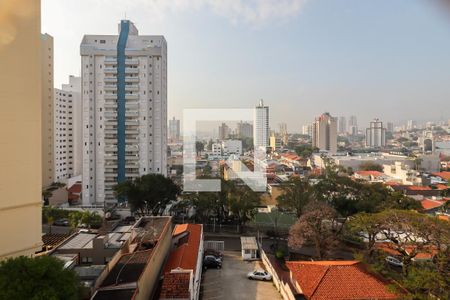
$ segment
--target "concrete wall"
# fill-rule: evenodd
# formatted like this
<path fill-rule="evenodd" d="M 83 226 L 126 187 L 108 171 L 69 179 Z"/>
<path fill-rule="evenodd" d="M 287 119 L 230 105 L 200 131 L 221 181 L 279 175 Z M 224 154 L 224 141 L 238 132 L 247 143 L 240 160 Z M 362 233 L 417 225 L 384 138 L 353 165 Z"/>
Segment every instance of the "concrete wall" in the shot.
<path fill-rule="evenodd" d="M 2 237 L 0 241 L 0 259 L 11 256 L 26 255 L 31 255 L 41 248 L 41 208 L 42 204 L 41 195 L 42 176 L 41 169 L 41 96 L 40 13 L 40 0 L 2 0 L 0 18 L 0 64 L 1 68 L 0 77 L 0 147 L 1 151 L 0 160 L 0 226 L 2 230 Z"/>

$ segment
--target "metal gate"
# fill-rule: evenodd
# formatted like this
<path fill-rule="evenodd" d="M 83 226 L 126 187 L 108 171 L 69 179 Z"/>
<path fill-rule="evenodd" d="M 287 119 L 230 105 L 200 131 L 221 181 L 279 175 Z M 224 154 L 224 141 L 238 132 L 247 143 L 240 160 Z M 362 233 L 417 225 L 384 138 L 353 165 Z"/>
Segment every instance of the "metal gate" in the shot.
<path fill-rule="evenodd" d="M 204 248 L 205 250 L 210 249 L 221 252 L 225 251 L 224 250 L 224 241 L 217 241 L 208 240 L 204 241 Z"/>

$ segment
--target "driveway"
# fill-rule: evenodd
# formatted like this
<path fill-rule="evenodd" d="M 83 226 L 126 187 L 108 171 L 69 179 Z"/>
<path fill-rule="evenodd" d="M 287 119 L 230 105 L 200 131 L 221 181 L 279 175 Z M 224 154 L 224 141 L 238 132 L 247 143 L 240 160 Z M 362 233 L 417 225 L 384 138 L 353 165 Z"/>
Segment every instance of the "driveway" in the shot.
<path fill-rule="evenodd" d="M 209 269 L 203 273 L 203 277 L 201 291 L 201 300 L 240 300 L 244 299 L 249 300 L 277 300 L 282 299 L 272 282 L 268 282 L 256 281 L 247 279 L 246 274 L 251 271 L 257 268 L 264 269 L 262 262 L 258 261 L 250 262 L 246 262 L 242 260 L 240 252 L 230 251 L 224 252 L 224 259 L 222 269 Z"/>

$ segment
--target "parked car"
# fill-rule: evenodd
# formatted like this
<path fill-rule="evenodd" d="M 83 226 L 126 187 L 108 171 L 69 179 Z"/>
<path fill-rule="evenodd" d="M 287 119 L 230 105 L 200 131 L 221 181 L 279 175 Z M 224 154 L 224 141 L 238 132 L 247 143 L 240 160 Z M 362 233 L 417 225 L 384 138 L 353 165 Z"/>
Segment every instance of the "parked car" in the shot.
<path fill-rule="evenodd" d="M 209 259 L 214 259 L 222 263 L 223 259 L 224 258 L 213 256 L 215 255 L 206 255 L 205 254 L 204 259 L 208 258 Z"/>
<path fill-rule="evenodd" d="M 257 280 L 268 281 L 272 280 L 272 276 L 267 271 L 261 270 L 256 270 L 247 274 L 247 278 L 253 280 Z"/>
<path fill-rule="evenodd" d="M 62 219 L 55 220 L 53 223 L 53 225 L 58 226 L 66 226 L 66 227 L 70 225 L 69 220 L 66 218 L 60 218 Z"/>
<path fill-rule="evenodd" d="M 395 257 L 391 256 L 387 256 L 385 259 L 386 262 L 394 266 L 398 267 L 402 267 L 403 265 L 402 261 Z"/>
<path fill-rule="evenodd" d="M 214 268 L 219 269 L 222 267 L 222 261 L 212 256 L 205 256 L 204 260 L 203 261 L 203 267 L 205 270 L 210 268 Z"/>
<path fill-rule="evenodd" d="M 223 254 L 221 252 L 211 249 L 208 249 L 204 250 L 204 256 L 213 256 L 217 258 L 219 258 L 223 260 Z"/>

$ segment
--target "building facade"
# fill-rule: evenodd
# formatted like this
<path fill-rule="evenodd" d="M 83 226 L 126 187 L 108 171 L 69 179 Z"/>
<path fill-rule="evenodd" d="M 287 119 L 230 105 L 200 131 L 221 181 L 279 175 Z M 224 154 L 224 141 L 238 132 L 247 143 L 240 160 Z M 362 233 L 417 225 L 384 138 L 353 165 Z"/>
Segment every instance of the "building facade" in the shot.
<path fill-rule="evenodd" d="M 171 142 L 176 142 L 180 141 L 180 120 L 175 119 L 175 117 L 174 117 L 170 120 L 169 121 L 169 138 Z"/>
<path fill-rule="evenodd" d="M 224 140 L 229 138 L 230 132 L 230 128 L 227 124 L 223 123 L 219 126 L 218 130 L 219 134 L 219 140 Z"/>
<path fill-rule="evenodd" d="M 250 123 L 240 121 L 237 125 L 237 132 L 238 138 L 252 138 L 253 136 L 253 125 Z"/>
<path fill-rule="evenodd" d="M 347 133 L 347 121 L 345 117 L 343 116 L 342 115 L 339 119 L 339 125 L 338 123 L 339 127 L 338 130 L 339 134 L 343 134 Z"/>
<path fill-rule="evenodd" d="M 357 117 L 353 115 L 351 116 L 350 116 L 348 124 L 348 133 L 351 135 L 357 135 L 358 133 L 358 128 Z"/>
<path fill-rule="evenodd" d="M 312 134 L 312 143 L 313 147 L 316 147 L 321 150 L 327 151 L 331 153 L 337 153 L 337 119 L 333 117 L 328 113 L 323 113 L 320 117 L 316 118 L 315 122 L 313 123 Z"/>
<path fill-rule="evenodd" d="M 1 151 L 0 160 L 0 189 L 1 193 L 0 204 L 0 225 L 3 229 L 0 244 L 0 260 L 21 255 L 30 256 L 42 248 L 42 199 L 41 195 L 42 189 L 41 123 L 42 85 L 42 69 L 40 21 L 40 0 L 32 1 L 16 0 L 8 2 L 15 4 L 3 6 L 0 21 L 3 30 L 2 34 L 10 35 L 11 39 L 0 39 L 0 65 L 3 70 L 0 74 L 0 93 L 1 97 L 0 122 Z"/>
<path fill-rule="evenodd" d="M 57 181 L 54 176 L 55 171 L 54 167 L 55 163 L 54 158 L 55 154 L 54 151 L 54 136 L 55 132 L 54 123 L 54 97 L 53 78 L 54 74 L 53 69 L 53 37 L 48 34 L 41 34 L 41 66 L 42 86 L 41 91 L 42 97 L 41 108 L 42 128 L 41 126 L 42 144 L 42 187 L 48 187 L 52 182 Z"/>
<path fill-rule="evenodd" d="M 116 202 L 112 189 L 115 184 L 150 173 L 156 173 L 167 175 L 167 45 L 164 36 L 139 35 L 136 27 L 128 20 L 122 20 L 119 26 L 119 35 L 85 35 L 81 43 L 83 123 L 83 204 L 110 202 Z"/>
<path fill-rule="evenodd" d="M 54 181 L 63 182 L 74 176 L 81 175 L 82 171 L 82 148 L 81 99 L 81 77 L 69 76 L 69 84 L 63 84 L 61 89 L 55 89 L 54 98 L 54 136 L 53 140 L 54 144 L 54 176 Z"/>
<path fill-rule="evenodd" d="M 269 145 L 269 107 L 264 105 L 263 100 L 260 100 L 259 105 L 255 107 L 254 124 L 254 130 L 253 134 L 255 150 L 257 148 L 267 148 Z"/>
<path fill-rule="evenodd" d="M 386 143 L 386 130 L 383 126 L 383 123 L 378 119 L 374 119 L 374 120 L 370 122 L 369 128 L 366 129 L 366 147 L 374 148 L 378 148 L 385 147 Z"/>

